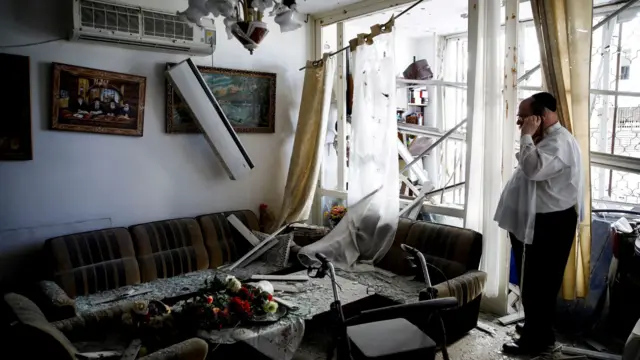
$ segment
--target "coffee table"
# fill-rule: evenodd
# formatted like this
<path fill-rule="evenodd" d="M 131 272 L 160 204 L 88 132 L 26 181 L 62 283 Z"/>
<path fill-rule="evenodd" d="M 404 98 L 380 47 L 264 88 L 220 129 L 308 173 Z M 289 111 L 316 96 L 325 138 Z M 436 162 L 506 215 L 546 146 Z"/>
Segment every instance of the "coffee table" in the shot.
<path fill-rule="evenodd" d="M 296 286 L 300 291 L 296 293 L 276 294 L 279 298 L 290 302 L 296 306 L 296 310 L 290 310 L 287 316 L 274 323 L 264 326 L 258 325 L 211 331 L 200 331 L 197 336 L 213 344 L 230 344 L 241 341 L 249 345 L 268 357 L 275 360 L 290 360 L 294 355 L 303 339 L 305 328 L 305 321 L 329 311 L 330 305 L 334 300 L 329 278 L 317 279 L 313 278 L 305 282 L 286 282 L 287 284 Z M 352 280 L 338 277 L 337 281 L 341 289 L 340 294 L 342 303 L 347 304 L 363 299 L 371 295 L 367 287 Z M 302 271 L 290 275 L 306 275 L 306 271 Z"/>
<path fill-rule="evenodd" d="M 294 304 L 297 308 L 278 321 L 267 325 L 259 324 L 248 324 L 241 327 L 210 331 L 199 330 L 198 336 L 211 344 L 210 349 L 214 349 L 221 344 L 233 344 L 239 342 L 244 342 L 271 359 L 290 360 L 302 342 L 305 330 L 305 322 L 328 312 L 334 299 L 330 279 L 326 277 L 321 279 L 313 278 L 306 282 L 286 282 L 297 287 L 300 292 L 275 294 L 276 296 Z M 104 292 L 76 299 L 76 305 L 79 315 L 102 311 L 129 304 L 134 300 L 142 299 L 151 300 L 160 300 L 170 297 L 175 297 L 191 293 L 202 287 L 205 279 L 220 273 L 214 270 L 205 270 L 167 279 L 161 279 L 151 282 Z M 338 279 L 340 300 L 346 310 L 350 304 L 356 304 L 377 294 L 385 296 L 384 288 L 391 288 L 388 282 L 398 281 L 398 279 L 383 281 L 374 276 L 358 275 L 340 272 Z M 252 274 L 266 274 L 274 271 L 265 265 L 258 262 L 232 273 L 240 278 L 247 278 Z M 103 304 L 104 300 L 124 293 L 128 290 L 135 290 L 138 295 Z M 387 294 L 395 302 L 405 302 L 392 294 Z M 416 293 L 406 294 L 406 298 L 417 297 Z M 290 275 L 306 275 L 306 271 L 301 271 Z"/>

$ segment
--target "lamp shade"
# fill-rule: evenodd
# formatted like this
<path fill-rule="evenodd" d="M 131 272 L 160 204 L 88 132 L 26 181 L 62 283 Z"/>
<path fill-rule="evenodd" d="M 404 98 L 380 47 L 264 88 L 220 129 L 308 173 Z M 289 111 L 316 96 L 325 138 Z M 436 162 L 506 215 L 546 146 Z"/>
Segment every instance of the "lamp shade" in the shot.
<path fill-rule="evenodd" d="M 242 22 L 237 22 L 232 28 L 232 33 L 241 44 L 253 55 L 253 52 L 267 35 L 269 31 L 266 23 L 259 21 L 254 21 L 248 22 L 244 21 Z"/>

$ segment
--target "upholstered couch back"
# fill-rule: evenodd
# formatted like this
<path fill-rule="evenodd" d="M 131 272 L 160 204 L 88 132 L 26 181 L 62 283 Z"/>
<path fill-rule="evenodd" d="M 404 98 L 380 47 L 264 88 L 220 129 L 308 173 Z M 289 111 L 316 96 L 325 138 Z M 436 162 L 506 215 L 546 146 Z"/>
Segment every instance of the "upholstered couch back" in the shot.
<path fill-rule="evenodd" d="M 217 267 L 237 260 L 249 250 L 250 244 L 225 220 L 232 213 L 251 230 L 260 230 L 257 216 L 250 210 L 235 211 L 203 215 L 196 218 L 185 218 L 159 221 L 131 226 L 130 228 L 113 228 L 63 236 L 47 240 L 44 247 L 46 255 L 52 263 L 53 280 L 71 297 L 89 294 L 162 278 L 167 278 L 194 271 Z"/>
<path fill-rule="evenodd" d="M 377 266 L 400 275 L 408 276 L 416 274 L 416 269 L 411 267 L 410 262 L 406 259 L 409 255 L 400 248 L 401 243 L 414 247 L 426 255 L 427 262 L 434 265 L 444 272 L 445 276 L 450 279 L 461 275 L 469 271 L 478 269 L 482 252 L 482 235 L 472 230 L 434 223 L 404 219 L 400 219 L 394 242 L 391 248 Z"/>

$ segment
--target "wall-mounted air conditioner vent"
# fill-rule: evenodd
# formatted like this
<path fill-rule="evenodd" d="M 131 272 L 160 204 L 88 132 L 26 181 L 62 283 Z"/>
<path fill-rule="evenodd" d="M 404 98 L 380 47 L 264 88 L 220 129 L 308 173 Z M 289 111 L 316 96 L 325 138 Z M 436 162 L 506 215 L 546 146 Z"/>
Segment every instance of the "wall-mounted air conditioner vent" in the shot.
<path fill-rule="evenodd" d="M 72 40 L 80 40 L 160 51 L 187 53 L 197 55 L 210 55 L 214 52 L 216 35 L 213 20 L 203 18 L 203 27 L 194 26 L 182 20 L 176 14 L 129 5 L 118 2 L 82 0 L 74 0 L 74 25 Z"/>

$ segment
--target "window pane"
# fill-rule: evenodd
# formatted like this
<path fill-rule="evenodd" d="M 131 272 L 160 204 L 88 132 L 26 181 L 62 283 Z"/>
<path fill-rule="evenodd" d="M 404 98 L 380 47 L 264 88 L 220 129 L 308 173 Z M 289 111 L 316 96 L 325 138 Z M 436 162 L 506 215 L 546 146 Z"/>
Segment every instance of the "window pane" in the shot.
<path fill-rule="evenodd" d="M 620 67 L 620 76 L 619 91 L 640 92 L 640 18 L 634 17 L 629 21 L 622 24 L 622 35 Z"/>
<path fill-rule="evenodd" d="M 424 221 L 453 226 L 459 227 L 463 227 L 464 223 L 463 219 L 461 218 L 443 215 L 424 213 L 421 214 Z"/>
<path fill-rule="evenodd" d="M 621 171 L 612 170 L 591 166 L 591 175 L 592 197 L 594 203 L 598 202 L 601 208 L 610 208 L 608 201 L 614 202 L 634 204 L 640 204 L 640 174 L 634 174 Z"/>
<path fill-rule="evenodd" d="M 519 37 L 518 42 L 520 47 L 518 76 L 521 77 L 528 71 L 540 64 L 540 53 L 536 31 L 532 23 L 528 23 L 522 26 L 519 32 Z M 539 70 L 530 75 L 529 78 L 520 83 L 521 86 L 541 86 L 542 82 L 541 79 L 541 71 Z"/>
<path fill-rule="evenodd" d="M 640 98 L 636 97 L 622 96 L 616 96 L 592 95 L 593 109 L 590 120 L 591 150 L 636 158 L 640 158 Z"/>
<path fill-rule="evenodd" d="M 466 36 L 463 37 L 447 39 L 445 49 L 445 60 L 443 65 L 444 75 L 444 80 L 446 81 L 467 83 L 468 59 L 468 40 Z"/>
<path fill-rule="evenodd" d="M 330 52 L 334 52 L 338 49 L 337 42 L 337 27 L 336 23 L 331 25 L 322 27 L 321 40 L 323 45 L 322 49 L 322 53 Z"/>
<path fill-rule="evenodd" d="M 618 53 L 620 53 L 618 47 L 620 24 L 615 24 L 608 37 L 602 37 L 607 34 L 605 31 L 606 25 L 592 33 L 592 44 L 591 77 L 590 75 L 592 89 L 615 90 L 617 70 L 616 71 Z M 602 20 L 602 18 L 594 18 L 594 24 Z M 604 68 L 608 60 L 608 68 Z M 624 37 L 623 39 L 623 47 L 624 45 Z"/>

